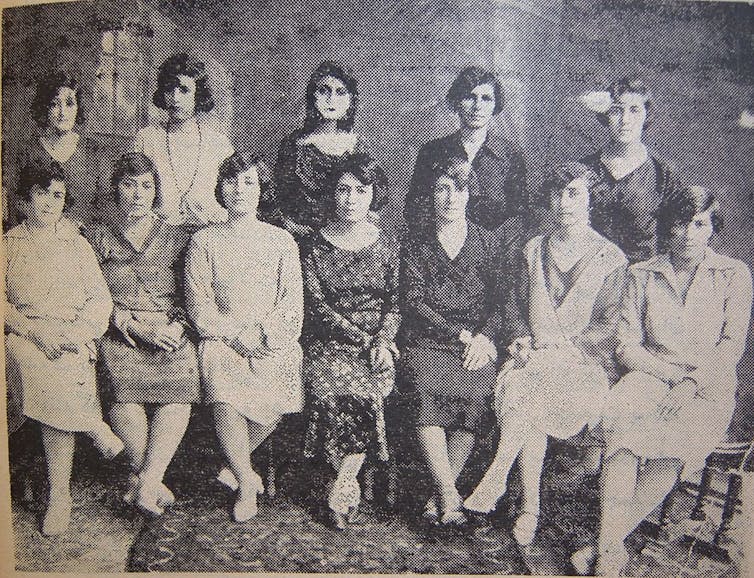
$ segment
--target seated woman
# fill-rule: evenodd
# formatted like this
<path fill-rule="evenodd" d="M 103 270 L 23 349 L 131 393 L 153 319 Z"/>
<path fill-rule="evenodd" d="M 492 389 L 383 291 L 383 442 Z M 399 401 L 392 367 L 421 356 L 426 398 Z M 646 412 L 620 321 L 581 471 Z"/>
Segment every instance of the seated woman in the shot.
<path fill-rule="evenodd" d="M 707 244 L 722 225 L 718 202 L 709 190 L 696 186 L 675 190 L 662 201 L 657 218 L 658 256 L 631 266 L 618 329 L 617 359 L 627 372 L 609 394 L 605 415 L 606 453 L 600 482 L 602 500 L 597 568 L 597 574 L 617 575 L 629 557 L 622 541 L 672 490 L 682 472 L 689 474 L 703 467 L 706 458 L 723 438 L 734 410 L 738 365 L 745 347 L 752 303 L 752 274 L 743 262 L 715 253 Z"/>
<path fill-rule="evenodd" d="M 257 514 L 257 494 L 263 491 L 262 480 L 252 467 L 250 455 L 272 432 L 284 414 L 301 411 L 303 403 L 301 380 L 302 351 L 298 342 L 303 321 L 303 290 L 298 248 L 291 235 L 284 230 L 256 220 L 264 165 L 256 157 L 235 153 L 220 165 L 216 190 L 217 201 L 229 212 L 228 222 L 209 226 L 196 233 L 191 239 L 186 264 L 186 302 L 189 316 L 201 336 L 200 365 L 206 402 L 213 405 L 217 433 L 239 489 L 232 516 L 238 522 L 247 520 Z"/>
<path fill-rule="evenodd" d="M 6 290 L 5 315 L 6 378 L 12 401 L 10 406 L 18 408 L 23 416 L 40 424 L 49 484 L 49 499 L 41 531 L 47 535 L 63 533 L 69 525 L 72 504 L 70 486 L 76 432 L 86 432 L 105 457 L 115 457 L 123 448 L 123 444 L 103 421 L 95 380 L 95 340 L 105 333 L 112 309 L 112 300 L 92 249 L 71 222 L 62 218 L 66 194 L 63 168 L 54 163 L 28 166 L 21 173 L 17 192 L 20 212 L 26 220 L 7 232 L 4 239 L 6 260 L 5 275 Z"/>
<path fill-rule="evenodd" d="M 305 350 L 304 378 L 311 401 L 305 452 L 310 457 L 322 453 L 338 473 L 327 500 L 334 528 L 343 529 L 359 506 L 361 494 L 357 476 L 366 457 L 388 460 L 384 416 L 383 399 L 393 388 L 395 376 L 394 356 L 397 352 L 394 342 L 400 320 L 398 309 L 398 264 L 397 245 L 368 220 L 369 210 L 376 211 L 387 203 L 387 183 L 382 169 L 367 155 L 354 155 L 339 162 L 331 172 L 330 197 L 322 199 L 330 207 L 328 224 L 305 241 L 303 259 L 306 316 L 303 339 Z"/>
<path fill-rule="evenodd" d="M 416 392 L 418 400 L 417 431 L 421 448 L 431 474 L 435 492 L 425 507 L 424 517 L 444 525 L 465 523 L 456 482 L 473 448 L 494 385 L 496 350 L 494 342 L 501 326 L 496 287 L 496 244 L 489 233 L 466 219 L 469 167 L 465 159 L 451 158 L 434 167 L 432 180 L 434 231 L 410 238 L 402 250 L 400 288 L 403 320 L 401 346 L 404 370 L 403 383 Z"/>
<path fill-rule="evenodd" d="M 199 375 L 196 346 L 187 336 L 183 300 L 183 260 L 189 234 L 168 223 L 153 212 L 160 199 L 160 182 L 155 167 L 149 158 L 140 153 L 126 153 L 115 164 L 112 177 L 112 192 L 117 211 L 109 224 L 99 224 L 92 229 L 90 237 L 115 303 L 111 326 L 100 343 L 103 386 L 111 403 L 110 416 L 114 430 L 125 443 L 132 470 L 124 500 L 147 512 L 159 515 L 174 499 L 172 493 L 162 484 L 163 477 L 184 435 L 190 416 L 191 404 L 199 400 Z"/>
<path fill-rule="evenodd" d="M 556 224 L 553 234 L 532 238 L 524 247 L 524 259 L 517 274 L 522 278 L 521 310 L 527 312 L 528 332 L 514 340 L 509 349 L 512 356 L 499 375 L 495 406 L 500 428 L 500 439 L 496 455 L 481 482 L 464 503 L 467 510 L 489 513 L 506 490 L 507 478 L 513 462 L 519 457 L 524 497 L 522 511 L 513 527 L 513 535 L 519 544 L 528 545 L 534 540 L 540 509 L 540 480 L 548 436 L 567 438 L 576 434 L 588 424 L 594 425 L 600 418 L 601 402 L 610 386 L 606 372 L 615 373 L 612 366 L 617 318 L 627 261 L 620 249 L 593 230 L 589 224 L 590 190 L 597 180 L 595 174 L 581 163 L 568 163 L 552 171 L 542 186 L 542 192 L 549 197 Z M 506 318 L 515 318 L 516 300 L 508 297 Z"/>

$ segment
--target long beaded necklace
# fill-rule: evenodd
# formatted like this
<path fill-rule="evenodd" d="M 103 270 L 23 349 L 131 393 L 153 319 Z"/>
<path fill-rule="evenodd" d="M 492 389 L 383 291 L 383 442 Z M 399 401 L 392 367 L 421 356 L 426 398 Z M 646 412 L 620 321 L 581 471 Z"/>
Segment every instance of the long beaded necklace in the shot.
<path fill-rule="evenodd" d="M 198 136 L 199 138 L 197 154 L 193 173 L 191 180 L 187 189 L 181 190 L 178 182 L 177 173 L 172 157 L 169 136 L 169 130 L 165 130 L 165 145 L 172 174 L 176 189 L 180 194 L 181 200 L 193 188 L 198 172 L 202 148 L 202 138 L 203 138 L 201 126 L 197 120 L 196 124 L 198 131 Z"/>

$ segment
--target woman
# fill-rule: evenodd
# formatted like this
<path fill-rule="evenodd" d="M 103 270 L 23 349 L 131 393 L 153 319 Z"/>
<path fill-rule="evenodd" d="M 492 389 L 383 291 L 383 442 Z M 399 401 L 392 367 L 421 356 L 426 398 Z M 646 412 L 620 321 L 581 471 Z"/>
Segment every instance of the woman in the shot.
<path fill-rule="evenodd" d="M 481 227 L 467 221 L 465 212 L 469 196 L 469 169 L 465 159 L 451 158 L 434 167 L 432 183 L 434 232 L 410 238 L 402 252 L 400 286 L 403 319 L 401 349 L 403 353 L 404 383 L 416 392 L 418 407 L 416 422 L 419 441 L 434 484 L 434 495 L 426 505 L 424 517 L 444 525 L 465 523 L 456 481 L 472 450 L 494 385 L 496 350 L 494 342 L 500 329 L 500 315 L 497 307 L 494 240 Z"/>
<path fill-rule="evenodd" d="M 252 468 L 250 455 L 272 432 L 284 414 L 299 412 L 302 407 L 301 367 L 302 353 L 298 343 L 303 319 L 303 290 L 297 244 L 287 232 L 257 220 L 256 214 L 261 190 L 261 174 L 265 167 L 257 158 L 235 153 L 220 165 L 216 193 L 217 200 L 229 213 L 229 222 L 210 226 L 196 233 L 190 242 L 186 268 L 187 311 L 201 337 L 200 360 L 205 398 L 213 407 L 217 433 L 239 489 L 232 516 L 237 522 L 245 521 L 257 514 L 256 497 L 263 489 L 261 478 Z"/>
<path fill-rule="evenodd" d="M 652 104 L 649 89 L 639 80 L 624 78 L 613 83 L 606 92 L 593 93 L 585 98 L 586 105 L 597 112 L 598 121 L 609 129 L 609 140 L 603 149 L 581 160 L 600 177 L 603 185 L 593 192 L 592 209 L 592 225 L 595 230 L 619 246 L 624 252 L 631 263 L 646 260 L 656 253 L 656 228 L 655 213 L 661 200 L 678 184 L 668 165 L 649 152 L 642 140 L 644 131 L 651 121 L 650 113 Z"/>
<path fill-rule="evenodd" d="M 346 155 L 366 151 L 361 137 L 352 131 L 358 102 L 357 81 L 350 71 L 336 62 L 327 61 L 320 64 L 311 75 L 306 90 L 306 117 L 302 128 L 295 131 L 281 142 L 275 167 L 273 189 L 265 200 L 262 210 L 266 219 L 285 228 L 299 240 L 326 224 L 326 216 L 321 200 L 326 191 L 329 173 L 334 165 Z"/>
<path fill-rule="evenodd" d="M 105 457 L 115 457 L 124 447 L 103 420 L 95 383 L 94 340 L 105 332 L 112 307 L 112 302 L 92 249 L 75 226 L 62 217 L 66 196 L 63 168 L 54 162 L 48 165 L 30 165 L 21 173 L 17 192 L 20 212 L 26 219 L 5 235 L 6 259 L 5 279 L 6 287 L 5 319 L 6 373 L 12 407 L 18 408 L 23 416 L 39 423 L 47 466 L 49 498 L 42 525 L 44 535 L 60 534 L 68 528 L 71 511 L 70 479 L 77 431 L 86 433 Z"/>
<path fill-rule="evenodd" d="M 367 155 L 355 155 L 340 162 L 331 172 L 330 196 L 321 200 L 330 207 L 328 224 L 308 239 L 303 259 L 306 310 L 304 376 L 311 402 L 305 453 L 311 457 L 321 452 L 338 473 L 328 497 L 329 513 L 335 529 L 343 529 L 358 508 L 361 494 L 357 476 L 368 454 L 383 461 L 388 459 L 384 417 L 383 398 L 392 390 L 395 376 L 394 357 L 397 353 L 394 341 L 400 320 L 397 301 L 398 263 L 396 244 L 385 237 L 368 218 L 369 210 L 378 211 L 387 201 L 387 183 L 382 169 Z"/>
<path fill-rule="evenodd" d="M 76 77 L 62 71 L 57 71 L 48 74 L 39 81 L 31 108 L 32 116 L 40 131 L 25 145 L 18 161 L 19 168 L 29 165 L 49 165 L 56 161 L 64 170 L 68 202 L 64 214 L 79 227 L 90 225 L 104 213 L 103 188 L 98 177 L 106 174 L 107 150 L 92 139 L 81 135 L 75 128 L 84 123 L 84 112 L 81 102 L 81 85 Z M 10 225 L 18 224 L 24 217 L 12 211 L 19 205 L 11 200 Z M 8 191 L 13 194 L 15 187 L 11 184 Z"/>
<path fill-rule="evenodd" d="M 126 445 L 126 450 L 131 463 L 131 473 L 124 499 L 148 513 L 159 515 L 174 499 L 172 493 L 162 484 L 163 477 L 184 435 L 190 416 L 191 404 L 199 400 L 199 376 L 196 346 L 187 336 L 183 300 L 183 259 L 188 237 L 181 229 L 169 224 L 152 211 L 160 198 L 160 181 L 153 163 L 141 153 L 126 153 L 115 163 L 112 179 L 112 192 L 117 210 L 109 224 L 101 224 L 93 229 L 90 237 L 115 303 L 111 326 L 100 343 L 102 375 L 111 405 L 110 417 L 113 428 Z"/>
<path fill-rule="evenodd" d="M 227 214 L 217 202 L 213 194 L 219 164 L 233 152 L 229 139 L 202 119 L 203 115 L 212 111 L 215 105 L 204 63 L 184 53 L 178 53 L 168 58 L 158 69 L 157 89 L 153 97 L 154 105 L 166 111 L 167 117 L 164 126 L 148 126 L 138 131 L 135 142 L 135 151 L 144 153 L 155 163 L 162 187 L 160 203 L 156 211 L 171 224 L 186 224 L 192 228 L 226 220 Z"/>
<path fill-rule="evenodd" d="M 452 84 L 446 97 L 448 105 L 459 117 L 460 129 L 451 135 L 428 142 L 419 150 L 404 210 L 405 221 L 432 228 L 431 208 L 432 164 L 452 157 L 463 158 L 470 162 L 477 179 L 472 182 L 471 196 L 467 210 L 468 219 L 489 231 L 499 231 L 499 235 L 504 235 L 500 228 L 505 225 L 505 235 L 520 238 L 528 211 L 528 201 L 526 191 L 526 170 L 523 156 L 518 147 L 490 131 L 495 116 L 502 111 L 504 104 L 503 90 L 495 74 L 473 65 L 461 71 Z"/>
<path fill-rule="evenodd" d="M 498 379 L 496 410 L 500 427 L 500 440 L 495 457 L 484 477 L 465 504 L 466 509 L 487 513 L 494 509 L 499 498 L 504 494 L 509 471 L 515 459 L 519 457 L 524 496 L 522 510 L 513 527 L 513 535 L 519 544 L 528 545 L 534 540 L 540 509 L 540 481 L 548 435 L 564 439 L 574 436 L 587 425 L 595 425 L 601 416 L 601 404 L 609 386 L 609 375 L 614 375 L 615 332 L 627 261 L 621 250 L 591 228 L 589 220 L 590 192 L 597 180 L 596 174 L 580 163 L 569 163 L 555 169 L 545 180 L 541 190 L 549 198 L 557 226 L 551 235 L 535 237 L 526 244 L 518 275 L 522 278 L 521 310 L 526 311 L 527 330 L 510 345 L 511 360 L 506 363 Z M 508 317 L 514 318 L 517 311 L 515 300 L 508 298 Z"/>
<path fill-rule="evenodd" d="M 660 204 L 657 220 L 658 256 L 631 267 L 619 323 L 616 358 L 627 371 L 609 395 L 605 423 L 607 448 L 600 482 L 602 504 L 596 573 L 616 576 L 629 557 L 622 541 L 672 490 L 680 474 L 697 471 L 724 436 L 734 408 L 737 383 L 736 369 L 745 348 L 752 303 L 752 278 L 745 263 L 716 253 L 709 246 L 709 240 L 722 226 L 718 203 L 709 189 L 690 187 L 671 192 Z"/>

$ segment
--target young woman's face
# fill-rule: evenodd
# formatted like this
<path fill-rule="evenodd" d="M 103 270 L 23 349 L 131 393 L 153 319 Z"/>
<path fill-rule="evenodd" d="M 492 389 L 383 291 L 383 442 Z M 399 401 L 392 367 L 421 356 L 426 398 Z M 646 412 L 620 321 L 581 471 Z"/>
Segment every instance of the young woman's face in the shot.
<path fill-rule="evenodd" d="M 672 254 L 683 259 L 695 261 L 700 261 L 703 257 L 713 232 L 713 226 L 710 210 L 694 215 L 694 217 L 689 224 L 676 224 L 671 230 L 671 236 L 669 245 L 669 249 Z"/>
<path fill-rule="evenodd" d="M 48 110 L 47 122 L 49 127 L 60 133 L 70 132 L 74 128 L 78 111 L 78 107 L 76 95 L 76 91 L 66 86 L 59 88 L 56 94 L 50 103 Z"/>
<path fill-rule="evenodd" d="M 192 77 L 185 75 L 177 75 L 173 87 L 167 87 L 164 93 L 164 99 L 167 111 L 171 119 L 176 120 L 187 120 L 193 117 L 195 113 L 196 82 Z"/>
<path fill-rule="evenodd" d="M 155 201 L 156 191 L 154 176 L 151 171 L 143 174 L 134 176 L 130 175 L 126 175 L 118 182 L 118 196 L 120 208 L 130 217 L 139 217 L 147 215 L 151 210 Z"/>
<path fill-rule="evenodd" d="M 226 179 L 222 185 L 222 193 L 226 208 L 231 216 L 255 215 L 257 210 L 261 191 L 258 172 L 256 166 L 252 166 L 244 172 L 238 174 L 235 179 Z"/>
<path fill-rule="evenodd" d="M 468 180 L 456 179 L 446 175 L 442 175 L 437 180 L 434 187 L 433 196 L 436 219 L 440 222 L 455 222 L 466 218 L 466 208 L 469 198 L 469 187 Z"/>
<path fill-rule="evenodd" d="M 646 117 L 645 96 L 635 93 L 624 93 L 614 101 L 607 113 L 608 123 L 611 138 L 616 142 L 627 144 L 641 142 L 643 130 Z"/>
<path fill-rule="evenodd" d="M 458 108 L 459 118 L 462 126 L 469 128 L 482 128 L 488 125 L 494 115 L 495 103 L 495 98 L 494 87 L 490 84 L 485 84 L 478 85 L 472 89 L 468 95 L 460 101 Z"/>
<path fill-rule="evenodd" d="M 557 225 L 564 227 L 583 225 L 589 224 L 589 214 L 590 194 L 587 182 L 582 178 L 577 178 L 568 183 L 563 189 L 551 192 L 551 207 L 554 214 Z"/>
<path fill-rule="evenodd" d="M 373 185 L 363 183 L 352 174 L 348 173 L 340 177 L 334 192 L 335 210 L 335 216 L 339 221 L 354 223 L 366 221 L 373 196 Z"/>
<path fill-rule="evenodd" d="M 340 120 L 345 117 L 351 104 L 351 95 L 346 86 L 342 81 L 331 76 L 327 76 L 320 80 L 316 87 L 314 95 L 314 105 L 324 120 Z"/>
<path fill-rule="evenodd" d="M 30 225 L 38 227 L 54 226 L 60 219 L 62 215 L 65 202 L 66 191 L 65 182 L 58 180 L 52 180 L 46 188 L 36 185 L 31 188 L 29 200 L 24 202 L 24 211 Z"/>

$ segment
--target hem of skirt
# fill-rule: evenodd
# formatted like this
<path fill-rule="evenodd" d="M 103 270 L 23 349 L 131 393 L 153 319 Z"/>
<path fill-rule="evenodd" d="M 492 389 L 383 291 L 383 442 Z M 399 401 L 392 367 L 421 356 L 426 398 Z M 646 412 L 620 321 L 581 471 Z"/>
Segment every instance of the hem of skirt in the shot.
<path fill-rule="evenodd" d="M 50 420 L 45 419 L 24 413 L 25 418 L 32 420 L 46 426 L 62 431 L 73 433 L 87 433 L 95 430 L 103 425 L 106 425 L 104 421 L 100 419 L 99 421 L 91 423 L 87 425 L 72 426 L 69 424 L 54 423 Z"/>

